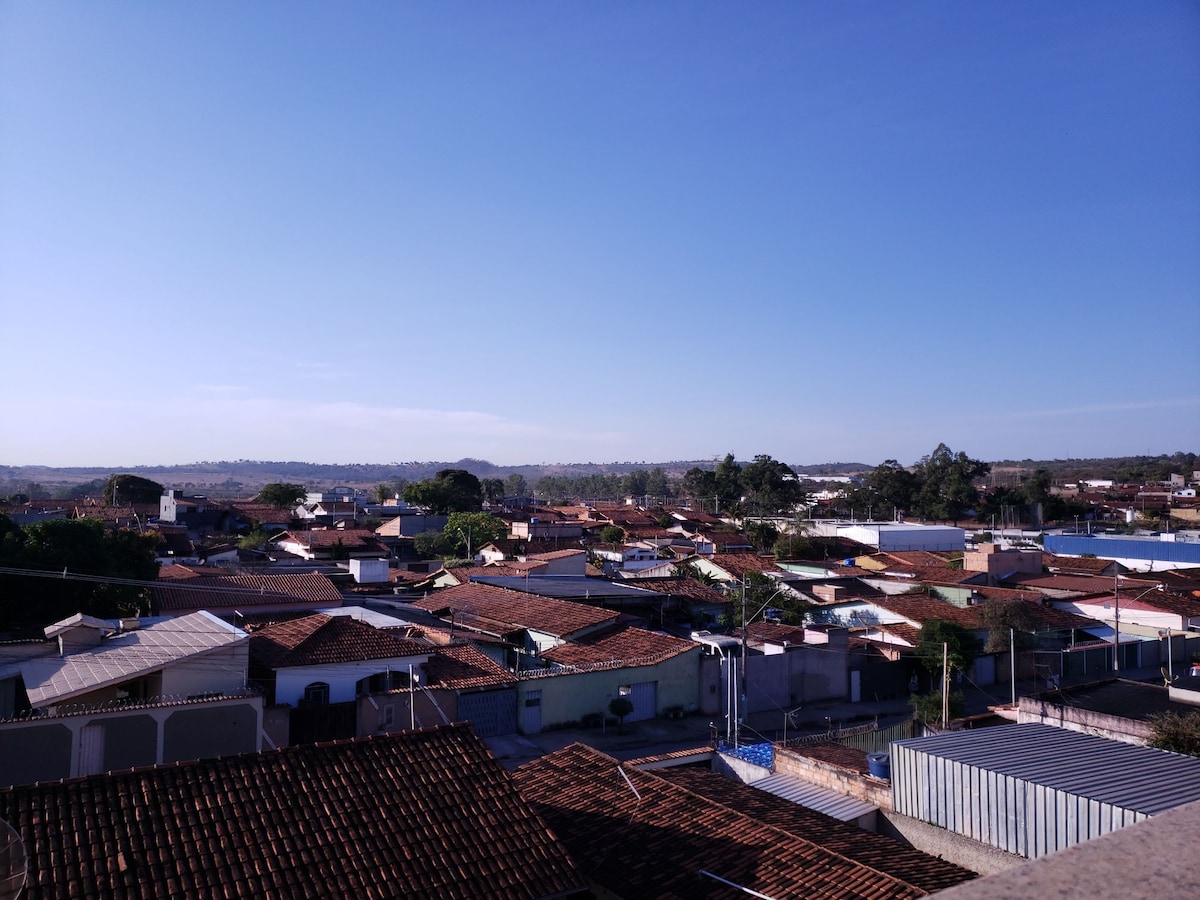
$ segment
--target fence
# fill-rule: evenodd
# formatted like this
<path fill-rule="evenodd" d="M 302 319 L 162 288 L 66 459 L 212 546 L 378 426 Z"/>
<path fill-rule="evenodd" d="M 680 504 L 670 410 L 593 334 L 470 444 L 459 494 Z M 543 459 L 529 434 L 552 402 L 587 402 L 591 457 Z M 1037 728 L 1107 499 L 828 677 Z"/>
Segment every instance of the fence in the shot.
<path fill-rule="evenodd" d="M 788 739 L 783 745 L 787 747 L 797 747 L 817 743 L 834 742 L 868 752 L 887 752 L 891 741 L 908 739 L 917 736 L 916 724 L 911 718 L 880 729 L 877 718 L 874 722 L 848 727 L 832 727 L 828 731 Z"/>

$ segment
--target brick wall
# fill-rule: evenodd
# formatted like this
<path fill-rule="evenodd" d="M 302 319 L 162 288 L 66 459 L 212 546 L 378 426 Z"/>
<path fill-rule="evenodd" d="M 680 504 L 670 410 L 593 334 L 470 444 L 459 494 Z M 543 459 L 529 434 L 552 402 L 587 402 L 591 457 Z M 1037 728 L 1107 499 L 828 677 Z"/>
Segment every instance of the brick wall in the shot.
<path fill-rule="evenodd" d="M 883 810 L 893 809 L 891 786 L 888 782 L 802 756 L 795 751 L 783 750 L 777 747 L 775 758 L 775 772 L 799 778 L 837 792 L 876 804 Z"/>

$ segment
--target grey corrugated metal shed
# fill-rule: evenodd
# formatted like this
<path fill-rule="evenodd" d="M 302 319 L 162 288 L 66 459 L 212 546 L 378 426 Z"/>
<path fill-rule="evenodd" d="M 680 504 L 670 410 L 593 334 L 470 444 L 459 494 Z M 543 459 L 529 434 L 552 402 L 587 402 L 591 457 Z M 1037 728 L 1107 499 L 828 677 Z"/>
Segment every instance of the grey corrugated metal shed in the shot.
<path fill-rule="evenodd" d="M 1036 857 L 1106 833 L 1200 798 L 1200 759 L 1132 745 L 1040 724 L 1016 724 L 893 742 L 891 758 L 895 811 L 1020 855 Z"/>

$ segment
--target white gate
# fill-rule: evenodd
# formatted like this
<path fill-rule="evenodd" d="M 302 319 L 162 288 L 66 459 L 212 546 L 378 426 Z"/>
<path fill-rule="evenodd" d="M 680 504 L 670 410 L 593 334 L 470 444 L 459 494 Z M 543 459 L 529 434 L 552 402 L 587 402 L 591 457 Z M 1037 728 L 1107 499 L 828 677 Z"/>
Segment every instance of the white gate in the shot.
<path fill-rule="evenodd" d="M 104 726 L 99 724 L 90 724 L 83 727 L 80 732 L 80 750 L 78 776 L 100 773 L 104 771 Z"/>
<path fill-rule="evenodd" d="M 521 707 L 521 730 L 523 734 L 536 734 L 541 732 L 541 703 L 542 691 L 527 691 Z"/>
<path fill-rule="evenodd" d="M 625 722 L 634 722 L 647 720 L 655 718 L 657 714 L 657 682 L 631 683 L 628 698 L 633 703 L 633 711 L 626 717 Z"/>

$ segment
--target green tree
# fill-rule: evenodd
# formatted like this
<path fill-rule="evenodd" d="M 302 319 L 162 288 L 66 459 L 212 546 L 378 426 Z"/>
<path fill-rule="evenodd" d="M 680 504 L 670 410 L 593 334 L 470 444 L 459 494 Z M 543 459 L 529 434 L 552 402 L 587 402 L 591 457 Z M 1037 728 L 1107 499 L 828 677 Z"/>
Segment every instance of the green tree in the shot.
<path fill-rule="evenodd" d="M 1147 746 L 1188 755 L 1200 758 L 1200 711 L 1191 711 L 1186 713 L 1172 712 L 1159 713 L 1150 717 L 1153 735 Z"/>
<path fill-rule="evenodd" d="M 21 529 L 6 516 L 0 514 L 0 566 L 68 574 L 61 579 L 0 574 L 0 629 L 22 626 L 43 626 L 80 612 L 99 617 L 130 616 L 148 611 L 148 591 L 136 586 L 70 579 L 71 574 L 146 581 L 157 579 L 158 567 L 155 557 L 156 538 L 127 530 L 109 531 L 97 520 L 47 520 Z"/>
<path fill-rule="evenodd" d="M 487 513 L 479 512 L 455 512 L 450 514 L 442 531 L 451 555 L 469 558 L 483 544 L 508 536 L 509 531 L 507 523 Z"/>
<path fill-rule="evenodd" d="M 304 485 L 295 483 L 269 483 L 262 488 L 257 496 L 259 500 L 278 509 L 285 509 L 294 508 L 306 498 L 308 492 Z"/>
<path fill-rule="evenodd" d="M 955 453 L 942 442 L 930 455 L 922 459 L 918 466 L 921 485 L 918 495 L 918 507 L 923 516 L 957 522 L 966 510 L 976 503 L 979 495 L 973 481 L 984 476 L 990 471 L 990 464 L 968 458 L 964 452 Z"/>
<path fill-rule="evenodd" d="M 415 552 L 423 559 L 430 559 L 445 558 L 452 555 L 450 544 L 443 532 L 434 530 L 421 533 L 414 537 L 413 544 Z"/>
<path fill-rule="evenodd" d="M 270 538 L 269 534 L 260 528 L 256 528 L 249 532 L 238 540 L 238 548 L 245 550 L 261 550 L 265 547 Z"/>
<path fill-rule="evenodd" d="M 776 545 L 779 537 L 779 530 L 770 522 L 759 519 L 750 521 L 745 530 L 748 538 L 755 548 L 760 551 L 764 551 Z"/>
<path fill-rule="evenodd" d="M 104 494 L 105 503 L 111 506 L 126 505 L 137 503 L 159 503 L 164 491 L 163 484 L 131 474 L 114 474 L 105 483 Z"/>
<path fill-rule="evenodd" d="M 405 486 L 403 497 L 406 502 L 426 509 L 435 514 L 448 514 L 454 512 L 477 512 L 481 509 L 483 496 L 480 481 L 476 476 L 463 469 L 444 469 L 437 472 L 434 478 L 411 483 Z"/>
<path fill-rule="evenodd" d="M 1035 643 L 1032 632 L 1037 628 L 1028 601 L 989 599 L 979 608 L 981 619 L 988 629 L 988 635 L 983 650 L 984 654 L 1008 651 L 1015 636 L 1017 649 L 1027 649 Z"/>
<path fill-rule="evenodd" d="M 607 544 L 617 544 L 624 541 L 625 534 L 623 529 L 618 526 L 610 525 L 601 529 L 600 534 L 600 542 Z"/>
<path fill-rule="evenodd" d="M 608 708 L 610 713 L 618 719 L 618 733 L 623 734 L 623 724 L 626 717 L 634 711 L 634 705 L 626 696 L 617 696 L 610 701 Z"/>
<path fill-rule="evenodd" d="M 742 493 L 742 468 L 736 461 L 732 453 L 728 453 L 717 465 L 714 474 L 714 487 L 720 509 L 730 512 L 734 512 L 740 508 Z"/>
<path fill-rule="evenodd" d="M 661 502 L 670 498 L 673 494 L 671 483 L 662 467 L 655 467 L 649 471 L 645 485 L 645 493 Z"/>
<path fill-rule="evenodd" d="M 847 492 L 847 499 L 853 508 L 866 514 L 869 510 L 872 517 L 882 518 L 903 515 L 914 508 L 920 485 L 919 477 L 893 459 L 888 459 L 871 471 L 859 485 Z"/>
<path fill-rule="evenodd" d="M 682 493 L 693 500 L 703 510 L 716 511 L 713 505 L 718 497 L 715 471 L 703 469 L 699 467 L 693 467 L 685 473 L 681 487 Z"/>
<path fill-rule="evenodd" d="M 940 690 L 922 694 L 914 694 L 910 696 L 910 702 L 918 719 L 926 724 L 930 724 L 940 722 L 942 714 L 942 694 Z M 947 705 L 949 718 L 953 720 L 962 717 L 965 713 L 965 698 L 961 692 L 952 691 L 949 695 Z"/>
<path fill-rule="evenodd" d="M 789 514 L 805 501 L 807 493 L 791 468 L 767 454 L 755 455 L 755 459 L 740 470 L 740 482 L 744 492 L 747 509 L 758 515 L 769 515 L 784 512 Z"/>
<path fill-rule="evenodd" d="M 978 643 L 971 631 L 955 623 L 938 619 L 933 619 L 924 623 L 918 632 L 918 642 L 914 650 L 914 654 L 928 672 L 940 675 L 943 659 L 943 644 L 947 645 L 947 667 L 952 671 L 966 672 L 974 661 L 978 654 Z"/>
<path fill-rule="evenodd" d="M 526 496 L 529 490 L 527 481 L 524 476 L 518 473 L 511 473 L 504 481 L 505 492 L 507 496 L 514 497 L 519 497 Z"/>
<path fill-rule="evenodd" d="M 481 489 L 484 498 L 491 504 L 499 504 L 503 499 L 505 494 L 504 483 L 501 479 L 495 478 L 490 478 L 481 480 Z"/>
<path fill-rule="evenodd" d="M 635 469 L 624 477 L 622 484 L 622 493 L 629 497 L 640 498 L 648 494 L 647 485 L 649 481 L 650 473 L 644 469 Z"/>
<path fill-rule="evenodd" d="M 394 485 L 386 483 L 378 483 L 373 490 L 373 495 L 376 502 L 382 504 L 394 498 L 396 491 Z"/>

